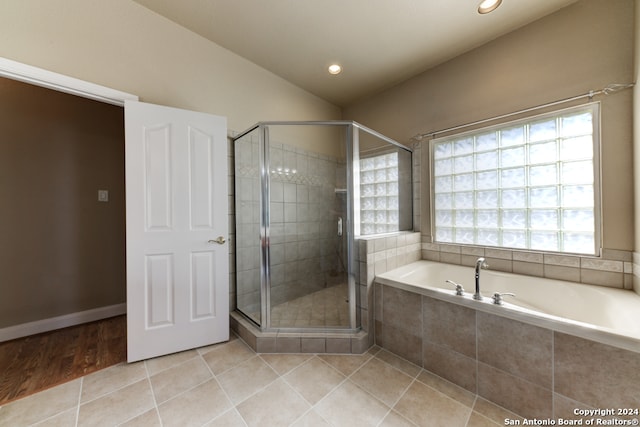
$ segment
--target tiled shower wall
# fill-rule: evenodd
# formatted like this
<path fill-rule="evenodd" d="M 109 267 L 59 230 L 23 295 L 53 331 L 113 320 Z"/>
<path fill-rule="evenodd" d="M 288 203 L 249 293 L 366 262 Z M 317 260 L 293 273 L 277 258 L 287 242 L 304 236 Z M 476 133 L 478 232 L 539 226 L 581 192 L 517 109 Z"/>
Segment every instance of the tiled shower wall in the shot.
<path fill-rule="evenodd" d="M 270 210 L 271 302 L 272 306 L 344 281 L 345 248 L 336 232 L 338 217 L 343 216 L 345 196 L 334 190 L 344 187 L 345 164 L 334 158 L 306 151 L 299 148 L 283 144 L 270 143 Z M 237 165 L 235 179 L 239 189 L 236 203 L 238 227 L 236 236 L 237 263 L 236 268 L 238 305 L 247 311 L 259 312 L 260 308 L 260 248 L 258 240 L 260 221 L 260 176 L 258 139 L 247 139 L 238 144 L 236 153 Z"/>
<path fill-rule="evenodd" d="M 336 192 L 336 188 L 344 188 L 344 163 L 332 157 L 321 155 L 283 144 L 270 143 L 271 182 L 270 226 L 271 260 L 271 302 L 272 306 L 313 292 L 343 282 L 346 263 L 343 238 L 337 235 L 338 217 L 346 217 L 346 199 L 344 193 Z"/>

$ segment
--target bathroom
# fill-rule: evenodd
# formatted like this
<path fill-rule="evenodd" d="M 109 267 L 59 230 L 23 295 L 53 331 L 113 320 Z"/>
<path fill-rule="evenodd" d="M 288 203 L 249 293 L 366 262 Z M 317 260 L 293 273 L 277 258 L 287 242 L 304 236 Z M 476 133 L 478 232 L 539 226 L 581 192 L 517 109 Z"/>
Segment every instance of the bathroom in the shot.
<path fill-rule="evenodd" d="M 359 240 L 359 313 L 364 331 L 374 331 L 375 337 L 351 337 L 351 352 L 358 353 L 362 347 L 376 343 L 474 393 L 479 393 L 520 414 L 549 418 L 570 417 L 571 400 L 596 407 L 618 402 L 633 406 L 639 403 L 627 393 L 614 392 L 615 386 L 598 378 L 593 366 L 572 366 L 572 357 L 567 355 L 572 345 L 588 345 L 588 341 L 571 342 L 571 336 L 558 332 L 542 332 L 535 327 L 483 314 L 473 315 L 461 308 L 396 288 L 373 282 L 375 277 L 419 259 L 473 267 L 479 257 L 486 257 L 490 268 L 499 271 L 638 291 L 633 249 L 634 245 L 633 186 L 633 158 L 627 154 L 633 140 L 631 118 L 632 90 L 626 89 L 617 94 L 593 99 L 601 102 L 601 121 L 602 257 L 595 260 L 588 256 L 567 256 L 438 243 L 431 234 L 431 201 L 428 196 L 430 174 L 429 141 L 433 135 L 421 140 L 415 136 L 504 114 L 506 104 L 509 112 L 544 104 L 546 99 L 562 100 L 586 93 L 608 79 L 633 82 L 632 40 L 628 39 L 626 53 L 613 53 L 611 46 L 620 46 L 621 39 L 607 39 L 614 34 L 598 25 L 560 41 L 556 39 L 557 21 L 543 19 L 531 25 L 528 32 L 516 32 L 452 60 L 359 104 L 345 108 L 346 116 L 376 124 L 376 130 L 410 143 L 414 158 L 414 228 L 421 236 L 420 253 L 409 241 L 413 234 Z M 422 332 L 427 324 L 420 313 L 430 311 L 439 312 L 449 326 L 463 319 L 470 325 L 461 325 L 461 330 L 495 328 L 510 337 L 520 351 L 515 357 L 529 362 L 499 361 L 487 356 L 476 358 L 476 351 L 487 352 L 486 346 L 502 347 L 492 341 L 475 344 L 476 332 L 459 340 L 471 340 L 474 344 L 462 352 L 449 342 L 432 342 L 434 332 Z M 349 345 L 338 336 L 329 337 L 283 333 L 281 342 L 276 333 L 246 333 L 250 326 L 238 316 L 240 336 L 259 352 L 348 351 Z M 621 68 L 614 72 L 613 59 L 600 76 L 588 76 L 578 70 L 594 69 L 598 55 L 586 55 L 571 60 L 565 59 L 577 40 L 618 59 Z M 637 340 L 623 345 L 620 356 L 602 356 L 617 350 L 608 346 L 584 349 L 586 359 L 620 358 L 637 367 Z M 584 3 L 580 2 L 555 15 L 555 19 L 569 18 L 585 22 L 608 7 L 598 2 Z M 606 391 L 592 396 L 582 391 L 569 392 L 573 368 L 591 382 L 599 382 Z M 562 66 L 553 73 L 534 73 L 535 62 L 555 57 Z M 541 114 L 587 102 L 584 98 L 541 109 L 529 114 Z M 546 367 L 531 375 L 514 372 L 521 363 L 541 364 Z M 529 48 L 505 55 L 504 51 L 525 42 Z M 542 32 L 555 39 L 552 47 L 538 39 Z M 473 292 L 473 272 L 463 281 L 468 291 Z M 609 365 L 610 371 L 630 373 L 621 364 Z M 466 80 L 465 69 L 473 69 L 473 88 Z M 394 313 L 392 322 L 383 321 L 384 313 Z M 602 21 L 622 23 L 621 15 Z M 518 393 L 533 397 L 525 405 Z M 552 369 L 554 359 L 564 365 L 564 371 L 557 365 Z M 419 125 L 424 119 L 430 123 L 428 129 Z M 577 81 L 570 76 L 577 74 L 586 77 Z M 614 179 L 606 171 L 617 169 Z M 517 332 L 508 332 L 510 321 Z M 546 349 L 544 356 L 538 355 L 538 349 Z M 630 21 L 625 33 L 632 34 Z M 497 101 L 483 104 L 483 98 Z M 509 120 L 519 119 L 523 116 L 512 115 Z M 460 79 L 442 77 L 460 75 Z M 622 381 L 623 373 L 614 380 Z"/>
<path fill-rule="evenodd" d="M 165 49 L 178 59 L 168 61 L 148 49 L 150 41 L 137 38 L 138 26 L 128 22 L 123 23 L 123 34 L 115 36 L 125 46 L 132 42 L 141 56 L 130 52 L 115 52 L 105 34 L 112 35 L 107 23 L 122 20 L 124 13 L 111 6 L 100 6 L 99 13 L 78 1 L 75 5 L 74 20 L 60 11 L 67 8 L 42 5 L 44 11 L 35 11 L 33 6 L 9 7 L 0 20 L 11 36 L 0 42 L 1 55 L 141 95 L 147 101 L 206 111 L 224 113 L 229 116 L 229 129 L 239 132 L 263 120 L 354 120 L 412 148 L 414 152 L 414 230 L 420 234 L 417 242 L 415 235 L 400 237 L 401 247 L 411 246 L 411 255 L 399 261 L 398 256 L 399 238 L 385 238 L 367 243 L 362 254 L 372 253 L 377 261 L 368 275 L 383 274 L 409 260 L 428 259 L 469 265 L 477 256 L 462 249 L 433 243 L 429 230 L 431 225 L 428 175 L 428 141 L 411 140 L 417 135 L 497 116 L 600 89 L 610 83 L 636 82 L 638 52 L 637 5 L 635 1 L 580 0 L 520 29 L 507 33 L 389 89 L 340 108 L 302 91 L 220 48 L 211 48 L 206 40 L 132 2 L 122 2 L 127 13 L 165 42 Z M 640 270 L 640 260 L 635 252 L 640 240 L 635 213 L 640 185 L 635 185 L 634 167 L 640 162 L 631 155 L 637 139 L 638 108 L 633 104 L 636 88 L 593 99 L 601 102 L 602 237 L 603 259 L 622 264 L 622 271 L 611 271 L 624 286 L 638 288 L 639 279 L 632 273 Z M 490 265 L 521 274 L 529 274 L 545 263 L 518 260 L 505 252 L 483 249 Z M 580 267 L 553 264 L 560 279 L 573 278 Z M 208 52 L 216 59 L 190 56 L 180 48 L 187 44 Z M 374 318 L 371 294 L 365 307 L 361 305 L 363 325 Z M 77 59 L 90 41 L 97 52 L 89 62 Z M 192 81 L 206 79 L 210 75 L 221 77 L 221 82 L 204 88 Z M 65 32 L 59 33 L 60 21 L 74 33 L 87 33 L 87 42 Z M 164 70 L 150 77 L 148 71 L 149 63 L 163 66 Z M 217 60 L 233 64 L 231 71 L 218 69 Z M 36 22 L 28 18 L 33 14 L 53 17 Z M 195 62 L 195 67 L 178 67 L 181 60 Z M 178 82 L 174 88 L 166 84 L 171 78 Z M 134 64 L 130 70 L 114 64 Z M 371 291 L 366 287 L 360 287 L 360 294 Z M 26 22 L 19 29 L 15 21 Z M 343 343 L 331 341 L 338 349 Z M 258 101 L 251 88 L 261 95 Z M 51 43 L 57 55 L 51 54 Z"/>

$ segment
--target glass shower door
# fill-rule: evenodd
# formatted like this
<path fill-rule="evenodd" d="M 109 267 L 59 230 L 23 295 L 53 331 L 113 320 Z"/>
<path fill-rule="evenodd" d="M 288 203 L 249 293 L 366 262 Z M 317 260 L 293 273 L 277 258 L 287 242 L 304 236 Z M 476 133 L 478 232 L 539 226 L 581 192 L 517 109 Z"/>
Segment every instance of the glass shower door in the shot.
<path fill-rule="evenodd" d="M 263 322 L 261 283 L 261 243 L 260 239 L 261 213 L 261 181 L 260 128 L 256 128 L 235 141 L 235 192 L 236 238 L 235 244 L 236 256 L 236 299 L 237 309 L 260 326 Z"/>
<path fill-rule="evenodd" d="M 347 126 L 293 125 L 271 125 L 268 130 L 269 208 L 270 323 L 272 328 L 350 328 L 347 265 L 347 233 L 346 144 Z"/>

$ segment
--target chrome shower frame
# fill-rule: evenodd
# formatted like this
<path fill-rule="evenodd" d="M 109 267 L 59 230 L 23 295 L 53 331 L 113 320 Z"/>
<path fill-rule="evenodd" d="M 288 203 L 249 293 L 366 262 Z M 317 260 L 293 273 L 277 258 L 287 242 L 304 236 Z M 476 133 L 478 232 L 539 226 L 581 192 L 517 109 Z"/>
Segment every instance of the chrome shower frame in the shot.
<path fill-rule="evenodd" d="M 359 302 L 358 282 L 359 270 L 356 240 L 360 233 L 360 131 L 365 132 L 395 147 L 411 152 L 411 149 L 365 126 L 353 121 L 266 121 L 258 123 L 232 138 L 234 143 L 257 129 L 260 160 L 260 265 L 260 295 L 261 299 L 260 314 L 260 323 L 243 314 L 264 332 L 272 332 L 283 331 L 295 333 L 308 332 L 354 333 L 361 329 L 360 314 L 357 309 Z M 347 280 L 349 311 L 349 325 L 342 327 L 321 328 L 317 327 L 271 327 L 271 273 L 270 254 L 271 250 L 270 233 L 270 202 L 271 198 L 270 177 L 270 158 L 269 153 L 270 143 L 269 126 L 336 126 L 345 128 L 347 201 L 343 229 L 346 240 Z"/>

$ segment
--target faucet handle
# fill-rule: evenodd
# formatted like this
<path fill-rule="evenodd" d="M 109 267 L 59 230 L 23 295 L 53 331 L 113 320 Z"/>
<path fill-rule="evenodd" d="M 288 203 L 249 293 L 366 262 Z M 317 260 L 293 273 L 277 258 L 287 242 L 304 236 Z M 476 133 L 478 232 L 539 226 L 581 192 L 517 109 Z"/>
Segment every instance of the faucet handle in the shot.
<path fill-rule="evenodd" d="M 502 297 L 505 296 L 510 296 L 514 297 L 517 296 L 513 293 L 505 292 L 506 293 L 495 292 L 492 297 L 493 303 L 494 304 L 498 305 L 502 305 L 503 301 Z"/>
<path fill-rule="evenodd" d="M 455 282 L 451 280 L 446 280 L 446 282 L 451 284 L 455 286 L 456 294 L 456 295 L 461 296 L 465 295 L 464 294 L 464 289 L 462 285 Z"/>

